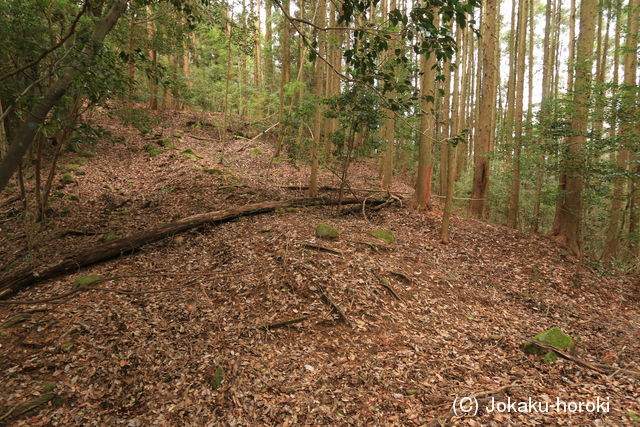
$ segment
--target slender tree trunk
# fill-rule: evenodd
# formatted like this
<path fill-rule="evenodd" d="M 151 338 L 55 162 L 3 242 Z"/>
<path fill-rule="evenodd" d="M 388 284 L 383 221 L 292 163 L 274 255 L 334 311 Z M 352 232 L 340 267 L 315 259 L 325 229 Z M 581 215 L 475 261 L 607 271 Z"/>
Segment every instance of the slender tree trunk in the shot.
<path fill-rule="evenodd" d="M 383 159 L 382 182 L 382 187 L 388 190 L 391 188 L 393 176 L 394 162 L 395 130 L 395 113 L 388 108 L 384 108 L 385 116 L 384 132 L 385 150 Z M 389 0 L 389 12 L 396 9 L 396 0 Z M 392 47 L 399 47 L 398 42 L 395 36 L 392 36 L 391 43 Z M 396 98 L 393 92 L 388 95 L 390 99 Z M 392 70 L 395 76 L 397 70 Z M 384 2 L 387 0 L 381 0 Z"/>
<path fill-rule="evenodd" d="M 229 117 L 230 113 L 229 102 L 229 91 L 231 79 L 232 67 L 232 21 L 233 17 L 232 10 L 225 10 L 226 19 L 225 28 L 227 40 L 226 53 L 227 57 L 226 66 L 225 91 L 224 96 L 224 107 L 223 122 L 221 132 L 223 146 L 220 159 L 220 163 L 224 163 L 225 145 L 225 137 L 229 124 Z"/>
<path fill-rule="evenodd" d="M 321 134 L 323 126 L 323 108 L 321 102 L 324 92 L 324 74 L 325 65 L 319 57 L 315 58 L 315 88 L 316 100 L 312 147 L 311 152 L 311 168 L 309 190 L 309 195 L 314 198 L 317 194 L 318 188 L 319 152 L 322 145 L 322 141 Z M 316 25 L 321 28 L 325 27 L 326 23 L 326 5 L 325 0 L 319 0 L 319 6 L 316 19 Z M 322 32 L 318 30 L 318 51 L 323 52 L 325 48 L 325 38 Z"/>
<path fill-rule="evenodd" d="M 264 47 L 264 82 L 266 87 L 270 89 L 272 88 L 274 71 L 273 56 L 271 43 L 272 41 L 272 26 L 271 22 L 272 18 L 272 5 L 271 0 L 265 0 L 265 24 Z M 286 21 L 285 17 L 282 21 Z"/>
<path fill-rule="evenodd" d="M 132 11 L 129 24 L 129 30 L 128 51 L 129 57 L 127 63 L 127 76 L 129 80 L 129 88 L 127 96 L 127 108 L 132 109 L 134 104 L 133 103 L 135 83 L 135 62 L 134 57 L 135 39 L 135 32 L 136 14 Z"/>
<path fill-rule="evenodd" d="M 447 244 L 450 240 L 450 218 L 452 213 L 454 192 L 455 172 L 455 161 L 456 151 L 455 146 L 453 146 L 447 141 L 443 141 L 447 158 L 447 177 L 445 205 L 443 213 L 440 236 L 441 238 L 441 242 Z"/>
<path fill-rule="evenodd" d="M 153 14 L 153 10 L 151 6 L 147 6 L 146 10 L 147 12 L 147 35 L 150 46 L 148 54 L 151 61 L 153 73 L 149 80 L 150 88 L 150 93 L 149 106 L 150 110 L 158 110 L 158 95 L 157 72 L 158 71 L 157 64 L 157 52 L 154 46 L 155 42 L 155 25 L 152 18 Z"/>
<path fill-rule="evenodd" d="M 8 141 L 4 123 L 4 119 L 0 119 L 0 161 L 6 156 L 8 149 Z M 4 111 L 1 99 L 0 102 L 0 117 L 4 116 Z"/>
<path fill-rule="evenodd" d="M 602 260 L 609 261 L 619 255 L 620 243 L 621 221 L 624 209 L 623 205 L 625 178 L 622 176 L 618 176 L 614 179 L 608 227 L 607 228 Z M 613 95 L 617 95 L 617 88 L 619 81 L 620 47 L 621 19 L 622 0 L 616 0 L 615 8 L 616 24 L 614 40 L 613 79 Z M 622 144 L 617 143 L 618 149 L 616 160 L 616 166 L 620 172 L 627 170 L 628 155 L 628 151 Z M 614 113 L 610 121 L 610 136 L 615 142 L 617 137 L 618 119 L 617 114 Z"/>
<path fill-rule="evenodd" d="M 275 157 L 280 157 L 286 134 L 286 127 L 284 123 L 285 93 L 285 88 L 290 80 L 290 25 L 289 20 L 284 16 L 281 26 L 281 76 L 279 92 L 279 107 L 278 114 L 280 126 L 279 127 L 279 135 L 275 153 Z M 286 14 L 289 15 L 290 4 L 290 0 L 283 0 L 282 5 Z M 300 6 L 301 13 L 304 9 L 304 5 L 301 1 Z"/>
<path fill-rule="evenodd" d="M 637 120 L 639 111 L 638 103 L 637 86 L 638 59 L 637 55 L 638 43 L 638 23 L 640 15 L 640 0 L 630 0 L 628 10 L 627 36 L 626 41 L 624 63 L 624 73 L 622 105 L 623 116 L 621 121 L 620 136 L 624 144 L 628 144 L 627 150 L 630 152 L 630 156 L 632 177 L 630 181 L 629 220 L 629 231 L 631 255 L 635 260 L 637 267 L 640 254 L 640 229 L 639 225 L 640 219 L 640 180 L 638 176 L 640 172 L 640 153 L 635 145 L 634 147 L 631 141 L 637 140 L 640 135 L 640 125 Z"/>
<path fill-rule="evenodd" d="M 254 67 L 254 86 L 259 89 L 262 85 L 262 68 L 261 70 L 262 62 L 262 34 L 260 19 L 261 4 L 261 0 L 255 0 L 255 6 L 254 13 L 255 15 L 253 23 L 255 33 L 254 54 L 254 59 L 253 63 Z"/>
<path fill-rule="evenodd" d="M 436 63 L 434 52 L 420 54 L 420 67 L 421 71 L 420 88 L 420 105 L 422 112 L 420 119 L 419 152 L 418 155 L 418 173 L 416 187 L 416 204 L 418 209 L 429 208 L 430 206 L 431 186 L 433 165 L 432 167 L 433 158 L 432 154 L 433 146 L 432 142 L 435 123 L 433 111 L 434 108 L 435 94 L 434 86 L 435 82 L 435 74 L 433 68 Z M 434 13 L 436 20 L 433 25 L 438 25 L 438 14 Z M 430 96 L 430 100 L 426 99 Z"/>
<path fill-rule="evenodd" d="M 519 199 L 520 195 L 520 158 L 523 135 L 523 103 L 524 87 L 525 63 L 527 15 L 528 9 L 527 4 L 527 0 L 520 0 L 518 14 L 517 49 L 518 51 L 516 73 L 515 102 L 514 110 L 515 118 L 515 134 L 513 156 L 510 195 L 507 219 L 507 225 L 512 228 L 518 228 Z"/>
<path fill-rule="evenodd" d="M 448 160 L 449 156 L 447 155 L 448 145 L 448 139 L 450 136 L 450 85 L 451 77 L 450 62 L 446 61 L 444 65 L 445 71 L 444 69 L 445 78 L 443 84 L 443 94 L 438 119 L 440 123 L 440 170 L 439 183 L 440 195 L 446 196 L 447 190 L 447 176 Z"/>

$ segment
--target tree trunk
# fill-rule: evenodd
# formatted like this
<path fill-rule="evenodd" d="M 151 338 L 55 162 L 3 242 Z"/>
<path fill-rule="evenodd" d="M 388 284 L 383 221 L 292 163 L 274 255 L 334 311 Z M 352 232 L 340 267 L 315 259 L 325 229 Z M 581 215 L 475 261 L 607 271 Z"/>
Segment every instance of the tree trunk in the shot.
<path fill-rule="evenodd" d="M 4 119 L 0 119 L 0 160 L 2 160 L 6 155 L 8 151 L 8 141 L 6 131 L 5 132 Z M 0 102 L 0 117 L 4 116 L 4 111 L 1 99 Z"/>
<path fill-rule="evenodd" d="M 449 243 L 450 239 L 450 218 L 452 213 L 454 192 L 455 172 L 455 159 L 456 151 L 455 146 L 451 145 L 447 140 L 445 143 L 445 150 L 447 157 L 447 177 L 445 206 L 444 208 L 441 226 L 441 233 L 440 231 L 441 242 L 445 244 Z"/>
<path fill-rule="evenodd" d="M 567 156 L 565 163 L 566 167 L 563 173 L 566 177 L 565 193 L 560 195 L 561 203 L 557 214 L 559 218 L 559 226 L 557 237 L 560 244 L 566 246 L 575 256 L 581 256 L 582 252 L 580 236 L 581 218 L 582 176 L 584 143 L 586 139 L 590 91 L 595 30 L 596 0 L 582 0 L 580 11 L 580 31 L 577 45 L 575 89 L 573 99 L 573 109 L 571 115 L 571 135 L 568 139 Z"/>
<path fill-rule="evenodd" d="M 618 256 L 620 247 L 620 241 L 621 221 L 624 208 L 623 203 L 625 178 L 622 176 L 618 176 L 614 179 L 609 219 L 602 258 L 603 261 L 609 261 Z M 613 95 L 616 95 L 619 81 L 620 48 L 621 16 L 622 0 L 616 0 L 615 13 L 616 24 L 614 41 L 613 78 Z M 628 155 L 628 151 L 622 144 L 617 143 L 618 149 L 616 160 L 616 165 L 620 172 L 627 170 Z M 609 123 L 610 127 L 609 133 L 611 138 L 616 141 L 618 121 L 617 114 L 614 113 Z"/>
<path fill-rule="evenodd" d="M 484 13 L 481 31 L 482 37 L 481 41 L 482 67 L 482 80 L 478 110 L 485 112 L 493 112 L 495 108 L 495 93 L 498 81 L 496 73 L 497 63 L 495 44 L 497 38 L 497 0 L 486 0 L 484 7 Z M 474 163 L 474 174 L 470 205 L 470 214 L 479 218 L 483 215 L 489 188 L 490 166 L 488 155 L 490 151 L 492 135 L 495 127 L 495 115 L 490 113 L 489 120 L 478 120 L 477 133 L 475 140 Z"/>
<path fill-rule="evenodd" d="M 519 202 L 520 194 L 520 157 L 523 135 L 523 105 L 524 85 L 527 18 L 528 9 L 527 4 L 527 0 L 519 0 L 517 40 L 517 48 L 518 54 L 516 64 L 515 107 L 514 105 L 515 132 L 510 193 L 507 220 L 507 226 L 514 228 L 518 227 Z"/>
<path fill-rule="evenodd" d="M 279 108 L 278 112 L 279 122 L 279 136 L 274 157 L 280 157 L 286 134 L 286 126 L 284 125 L 285 89 L 290 80 L 290 25 L 289 20 L 283 16 L 281 27 L 281 75 L 279 93 Z M 290 10 L 290 0 L 283 0 L 282 5 L 285 14 L 289 16 Z M 300 7 L 301 13 L 304 9 L 304 6 L 301 2 Z"/>
<path fill-rule="evenodd" d="M 316 101 L 314 122 L 313 135 L 313 142 L 311 150 L 311 166 L 309 190 L 309 195 L 314 198 L 317 195 L 318 187 L 319 153 L 322 146 L 323 112 L 323 108 L 321 102 L 324 92 L 324 77 L 325 65 L 319 57 L 315 58 L 315 89 Z M 319 5 L 316 20 L 316 25 L 321 28 L 325 27 L 326 23 L 326 5 L 325 0 L 319 0 Z M 317 31 L 318 43 L 318 52 L 324 52 L 325 40 L 324 34 L 320 31 Z"/>
<path fill-rule="evenodd" d="M 149 108 L 152 110 L 158 110 L 158 92 L 157 75 L 154 73 L 157 73 L 157 52 L 154 46 L 155 40 L 155 24 L 151 18 L 153 13 L 151 6 L 147 6 L 146 10 L 147 12 L 147 35 L 149 40 L 150 46 L 148 54 L 151 61 L 154 74 L 149 78 L 150 90 Z"/>
<path fill-rule="evenodd" d="M 435 74 L 433 68 L 436 63 L 434 52 L 420 54 L 420 67 L 421 71 L 420 88 L 420 105 L 422 112 L 420 119 L 419 152 L 418 155 L 418 173 L 416 187 L 416 204 L 418 209 L 421 209 L 430 207 L 431 186 L 433 169 L 432 164 L 433 158 L 432 154 L 433 146 L 432 142 L 434 133 L 433 133 L 435 122 L 433 113 L 435 97 L 434 82 L 435 84 Z M 433 25 L 438 25 L 438 14 L 434 13 L 436 19 Z M 425 99 L 430 96 L 430 100 Z"/>
<path fill-rule="evenodd" d="M 450 136 L 450 82 L 451 78 L 450 61 L 446 61 L 444 64 L 444 72 L 445 78 L 443 84 L 443 91 L 442 100 L 439 113 L 438 120 L 441 124 L 440 137 L 440 168 L 439 185 L 440 195 L 446 196 L 447 190 L 448 146 L 448 139 Z"/>
<path fill-rule="evenodd" d="M 632 143 L 640 134 L 640 126 L 637 120 L 639 110 L 638 106 L 637 83 L 638 59 L 637 55 L 638 43 L 638 24 L 640 12 L 640 0 L 630 0 L 628 13 L 627 34 L 625 50 L 622 107 L 623 115 L 620 128 L 620 137 L 624 144 L 628 144 L 627 149 L 630 153 L 631 170 L 629 210 L 629 231 L 631 256 L 637 260 L 640 254 L 640 214 L 639 210 L 640 198 L 640 180 L 638 176 L 640 172 L 640 153 Z"/>

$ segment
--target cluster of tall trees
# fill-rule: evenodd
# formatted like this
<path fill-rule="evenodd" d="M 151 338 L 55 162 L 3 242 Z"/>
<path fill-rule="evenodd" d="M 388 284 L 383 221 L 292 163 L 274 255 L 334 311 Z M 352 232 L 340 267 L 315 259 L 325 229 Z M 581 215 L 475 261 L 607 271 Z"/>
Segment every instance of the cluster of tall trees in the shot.
<path fill-rule="evenodd" d="M 78 132 L 81 111 L 101 103 L 120 109 L 126 120 L 145 119 L 139 109 L 197 109 L 221 112 L 221 130 L 238 120 L 253 120 L 275 129 L 275 159 L 285 156 L 310 162 L 309 192 L 317 194 L 321 167 L 348 181 L 349 164 L 358 156 L 378 158 L 381 188 L 390 189 L 401 176 L 414 181 L 416 207 L 430 209 L 434 199 L 444 201 L 442 241 L 449 241 L 449 218 L 453 211 L 503 223 L 510 227 L 551 234 L 577 256 L 586 252 L 636 265 L 640 256 L 640 166 L 638 69 L 638 40 L 639 0 L 538 0 L 341 0 L 235 0 L 228 2 L 173 1 L 159 2 L 113 1 L 9 0 L 0 7 L 3 22 L 0 61 L 0 157 L 0 188 L 4 187 L 25 157 L 40 159 L 48 138 L 55 134 L 61 143 Z"/>

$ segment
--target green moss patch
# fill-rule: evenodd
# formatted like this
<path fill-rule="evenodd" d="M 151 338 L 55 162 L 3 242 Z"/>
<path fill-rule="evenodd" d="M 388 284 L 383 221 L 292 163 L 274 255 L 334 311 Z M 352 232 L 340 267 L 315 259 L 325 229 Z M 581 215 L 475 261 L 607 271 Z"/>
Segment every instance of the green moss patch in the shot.
<path fill-rule="evenodd" d="M 67 172 L 72 172 L 76 174 L 77 175 L 84 175 L 87 173 L 86 172 L 76 165 L 64 165 L 60 167 Z"/>
<path fill-rule="evenodd" d="M 171 138 L 166 137 L 158 140 L 156 142 L 159 146 L 167 148 L 171 148 L 175 145 L 172 142 Z"/>
<path fill-rule="evenodd" d="M 372 230 L 371 229 L 370 234 L 379 239 L 391 244 L 396 242 L 396 238 L 394 233 L 391 231 L 383 230 L 379 230 L 375 229 L 377 230 Z"/>
<path fill-rule="evenodd" d="M 101 241 L 101 242 L 106 243 L 119 239 L 116 233 L 114 232 L 109 232 L 102 236 Z"/>
<path fill-rule="evenodd" d="M 72 165 L 73 164 L 79 165 L 83 165 L 87 162 L 87 158 L 83 157 L 76 157 L 71 160 Z"/>
<path fill-rule="evenodd" d="M 322 223 L 318 224 L 315 230 L 315 235 L 320 238 L 331 239 L 335 239 L 339 237 L 340 231 L 334 227 L 328 224 Z"/>
<path fill-rule="evenodd" d="M 575 342 L 571 337 L 567 335 L 558 327 L 553 327 L 533 337 L 535 340 L 563 351 L 572 351 L 575 347 Z M 548 350 L 532 342 L 525 342 L 523 345 L 523 349 L 526 354 L 532 354 L 541 357 L 543 362 L 550 363 L 554 361 L 558 358 L 558 354 L 556 352 Z"/>
<path fill-rule="evenodd" d="M 102 276 L 96 275 L 88 275 L 79 277 L 74 280 L 72 288 L 75 289 L 83 289 L 93 287 L 95 286 L 103 280 Z"/>
<path fill-rule="evenodd" d="M 219 389 L 221 387 L 223 379 L 223 371 L 222 367 L 217 367 L 214 372 L 213 374 L 207 375 L 207 382 L 212 389 L 215 390 Z"/>
<path fill-rule="evenodd" d="M 64 185 L 66 185 L 74 182 L 74 176 L 69 173 L 63 173 L 60 178 L 60 182 Z"/>

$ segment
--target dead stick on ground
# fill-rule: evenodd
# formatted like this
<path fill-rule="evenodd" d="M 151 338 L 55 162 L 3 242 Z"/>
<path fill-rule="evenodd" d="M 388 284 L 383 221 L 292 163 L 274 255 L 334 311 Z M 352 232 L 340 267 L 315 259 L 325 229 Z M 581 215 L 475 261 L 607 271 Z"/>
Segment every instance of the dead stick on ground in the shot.
<path fill-rule="evenodd" d="M 303 245 L 306 248 L 334 254 L 339 255 L 343 255 L 343 252 L 340 251 L 335 249 L 319 245 L 309 243 L 307 243 Z"/>
<path fill-rule="evenodd" d="M 610 373 L 602 369 L 597 367 L 587 362 L 577 358 L 561 350 L 549 345 L 543 343 L 533 338 L 526 338 L 526 340 L 548 350 L 553 351 L 559 355 L 563 358 L 574 362 L 579 365 L 606 375 Z"/>
<path fill-rule="evenodd" d="M 587 368 L 605 375 L 612 375 L 618 372 L 625 373 L 632 376 L 640 377 L 640 372 L 631 370 L 623 369 L 622 368 L 618 369 L 614 367 L 605 365 L 597 366 L 580 359 L 554 347 L 543 343 L 533 338 L 526 338 L 526 340 L 548 350 L 553 351 L 563 358 L 571 361 L 583 367 Z"/>
<path fill-rule="evenodd" d="M 268 330 L 275 329 L 283 327 L 302 322 L 308 319 L 313 317 L 313 315 L 306 315 L 299 317 L 295 318 L 262 325 L 255 329 L 261 329 Z"/>

